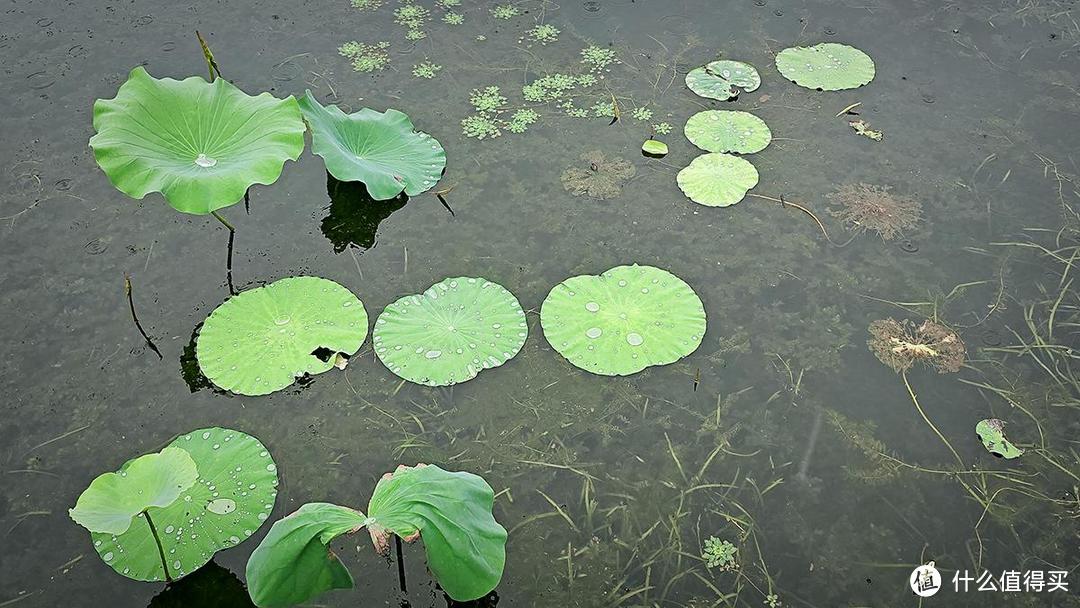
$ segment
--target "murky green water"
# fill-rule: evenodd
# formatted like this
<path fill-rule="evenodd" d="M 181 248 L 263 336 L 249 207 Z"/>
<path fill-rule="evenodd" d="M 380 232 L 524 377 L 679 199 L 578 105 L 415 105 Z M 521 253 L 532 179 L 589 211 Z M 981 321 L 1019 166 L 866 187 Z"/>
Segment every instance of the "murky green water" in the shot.
<path fill-rule="evenodd" d="M 283 481 L 274 519 L 313 499 L 363 506 L 377 477 L 400 462 L 430 462 L 483 474 L 499 494 L 494 514 L 511 532 L 499 606 L 762 606 L 770 593 L 788 606 L 917 606 L 906 579 L 915 565 L 934 559 L 948 587 L 926 605 L 1079 606 L 1077 384 L 1059 381 L 1076 342 L 1077 293 L 1061 275 L 1075 246 L 1080 98 L 1080 6 L 1065 0 L 978 2 L 678 1 L 519 2 L 520 16 L 497 22 L 486 4 L 463 1 L 464 24 L 446 25 L 439 9 L 416 44 L 393 21 L 394 0 L 369 13 L 344 2 L 56 2 L 11 0 L 0 19 L 3 145 L 0 149 L 0 248 L 4 302 L 0 606 L 145 606 L 162 588 L 122 579 L 104 565 L 66 511 L 93 477 L 194 427 L 225 425 L 259 436 L 277 457 Z M 128 200 L 98 171 L 87 145 L 93 99 L 111 96 L 133 66 L 142 64 L 157 77 L 204 73 L 194 29 L 208 37 L 225 76 L 250 93 L 302 94 L 305 88 L 346 107 L 398 108 L 446 146 L 449 211 L 430 193 L 368 215 L 329 199 L 323 164 L 308 151 L 273 186 L 254 188 L 249 215 L 238 205 L 224 212 L 237 227 L 233 281 L 242 289 L 305 272 L 331 278 L 356 292 L 374 317 L 386 304 L 449 276 L 483 276 L 512 290 L 529 314 L 530 337 L 516 359 L 450 391 L 403 385 L 364 348 L 346 369 L 264 398 L 232 397 L 209 389 L 181 365 L 198 324 L 229 295 L 225 280 L 226 229 L 212 219 L 176 214 L 157 196 Z M 537 311 L 548 289 L 566 277 L 634 262 L 665 267 L 691 284 L 704 301 L 710 324 L 701 348 L 678 363 L 625 378 L 595 377 L 569 365 L 543 339 Z M 844 248 L 830 247 L 809 215 L 756 198 L 722 210 L 694 205 L 679 192 L 674 174 L 699 152 L 680 135 L 687 116 L 711 107 L 751 110 L 767 121 L 776 140 L 752 158 L 762 177 L 755 193 L 801 202 L 815 212 L 838 241 L 846 229 L 828 214 L 828 194 L 845 184 L 876 183 L 922 202 L 924 222 L 900 244 L 864 234 Z M 517 108 L 522 85 L 547 72 L 580 71 L 579 53 L 588 43 L 613 48 L 620 59 L 580 108 L 618 96 L 623 119 L 570 119 L 549 106 L 527 133 L 480 141 L 461 135 L 471 89 L 497 85 Z M 968 348 L 968 368 L 945 376 L 922 368 L 907 374 L 924 410 L 957 451 L 966 472 L 916 411 L 900 377 L 877 361 L 865 345 L 870 320 L 935 314 L 927 305 L 910 313 L 888 302 L 934 301 L 941 320 L 956 327 Z M 788 45 L 825 41 L 853 43 L 876 59 L 878 75 L 869 87 L 838 93 L 809 92 L 780 78 L 772 55 Z M 356 576 L 358 589 L 319 597 L 319 606 L 389 605 L 400 601 L 395 573 L 359 535 L 334 545 Z M 764 84 L 729 105 L 698 98 L 683 86 L 684 74 L 720 54 L 757 65 Z M 637 173 L 618 197 L 600 201 L 568 194 L 559 175 L 595 149 L 633 161 Z M 1069 570 L 1070 591 L 1049 593 L 952 592 L 954 571 Z M 973 433 L 976 421 L 1000 417 L 1029 454 L 1009 463 L 987 455 Z M 388 70 L 356 74 L 335 49 L 348 40 L 390 42 Z M 1059 297 L 1054 365 L 1043 348 L 1013 356 L 992 349 L 1031 341 L 1025 310 L 1038 328 L 1050 323 L 1044 303 Z M 709 535 L 738 544 L 740 573 L 708 571 L 698 556 Z M 412 606 L 444 605 L 424 570 L 422 550 L 406 550 Z M 201 590 L 174 605 L 239 605 L 228 575 L 210 571 Z M 652 123 L 671 122 L 670 156 L 650 161 L 638 153 Z M 131 324 L 123 288 L 123 273 L 131 274 L 140 319 L 165 356 L 159 361 Z M 860 138 L 836 113 L 854 102 L 885 141 Z M 257 537 L 215 559 L 240 576 Z M 562 30 L 555 43 L 531 43 L 525 33 L 542 21 Z M 443 66 L 431 81 L 410 74 L 424 60 Z M 1063 253 L 1056 262 L 1033 249 L 1003 242 L 1036 243 Z M 629 110 L 646 105 L 655 114 L 650 122 L 634 121 Z"/>

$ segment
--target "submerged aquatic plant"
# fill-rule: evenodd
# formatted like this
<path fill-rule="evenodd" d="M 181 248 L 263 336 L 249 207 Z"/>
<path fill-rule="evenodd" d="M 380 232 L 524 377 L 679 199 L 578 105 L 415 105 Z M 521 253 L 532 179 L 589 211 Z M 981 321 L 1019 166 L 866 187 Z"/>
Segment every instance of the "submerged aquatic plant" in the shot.
<path fill-rule="evenodd" d="M 433 465 L 418 464 L 414 467 L 401 466 L 381 478 L 373 491 L 366 514 L 354 509 L 327 503 L 309 503 L 276 522 L 247 562 L 246 575 L 252 600 L 261 608 L 279 608 L 306 602 L 329 590 L 353 587 L 353 577 L 329 547 L 330 542 L 344 534 L 353 534 L 366 527 L 376 553 L 387 555 L 393 534 L 409 543 L 419 539 L 424 543 L 428 568 L 438 583 L 452 600 L 465 602 L 485 596 L 498 585 L 504 569 L 507 532 L 492 515 L 494 492 L 480 476 L 464 472 L 449 472 Z"/>
<path fill-rule="evenodd" d="M 583 153 L 580 158 L 583 166 L 570 166 L 562 173 L 561 180 L 565 189 L 576 197 L 583 195 L 602 200 L 613 198 L 620 195 L 622 191 L 622 185 L 636 174 L 636 169 L 629 161 L 619 158 L 607 158 L 600 149 Z"/>
<path fill-rule="evenodd" d="M 368 318 L 362 302 L 348 289 L 332 281 L 318 277 L 302 276 L 282 279 L 262 287 L 243 292 L 225 301 L 206 318 L 196 344 L 197 361 L 204 375 L 219 388 L 239 394 L 254 396 L 269 394 L 287 387 L 304 375 L 316 375 L 335 367 L 344 368 L 350 356 L 356 353 L 366 338 Z"/>
<path fill-rule="evenodd" d="M 726 540 L 722 541 L 715 536 L 711 536 L 705 540 L 702 552 L 702 558 L 706 563 L 706 567 L 711 568 L 718 568 L 723 571 L 731 571 L 737 569 L 738 565 L 736 559 L 737 549 L 733 544 Z"/>
<path fill-rule="evenodd" d="M 549 43 L 557 41 L 561 30 L 550 24 L 540 24 L 529 30 L 527 33 L 528 38 L 533 41 L 545 45 Z"/>
<path fill-rule="evenodd" d="M 612 268 L 599 275 L 584 275 L 568 278 L 554 287 L 541 306 L 541 322 L 546 340 L 572 364 L 589 372 L 602 375 L 630 375 L 651 366 L 670 364 L 688 355 L 698 348 L 706 330 L 706 315 L 700 299 L 690 286 L 672 273 L 659 268 L 634 264 Z"/>
<path fill-rule="evenodd" d="M 387 306 L 377 319 L 373 332 L 374 350 L 379 359 L 393 373 L 414 383 L 432 386 L 446 386 L 464 382 L 476 377 L 480 371 L 500 366 L 515 356 L 524 344 L 528 331 L 524 313 L 516 297 L 500 285 L 482 278 L 458 277 L 445 279 L 420 294 L 406 296 Z"/>
<path fill-rule="evenodd" d="M 601 47 L 594 45 L 590 45 L 581 51 L 581 63 L 587 65 L 590 71 L 595 73 L 607 71 L 610 65 L 618 62 L 615 51 L 611 49 Z"/>
<path fill-rule="evenodd" d="M 889 318 L 873 321 L 869 326 L 868 330 L 871 336 L 868 345 L 873 354 L 884 364 L 899 373 L 905 372 L 918 362 L 933 368 L 940 373 L 958 372 L 964 364 L 966 353 L 966 348 L 963 342 L 955 332 L 943 325 L 934 321 L 926 320 L 917 327 L 909 320 L 899 321 Z"/>
<path fill-rule="evenodd" d="M 834 216 L 849 224 L 854 231 L 861 232 L 869 230 L 878 233 L 883 240 L 890 240 L 902 236 L 904 231 L 914 228 L 921 219 L 921 204 L 917 201 L 907 197 L 891 194 L 888 187 L 861 183 L 853 185 L 846 185 L 827 197 L 842 207 L 832 212 Z"/>
<path fill-rule="evenodd" d="M 800 86 L 816 90 L 833 91 L 857 88 L 870 82 L 875 77 L 875 68 L 873 60 L 864 52 L 854 47 L 836 43 L 822 43 L 808 47 L 793 47 L 784 49 L 775 56 L 776 66 L 781 75 Z"/>
<path fill-rule="evenodd" d="M 339 54 L 351 60 L 351 65 L 355 71 L 365 73 L 385 69 L 388 65 L 390 60 L 387 50 L 390 45 L 385 41 L 374 44 L 366 44 L 355 41 L 350 41 L 340 46 L 338 50 Z"/>
<path fill-rule="evenodd" d="M 519 9 L 513 4 L 509 3 L 505 3 L 494 6 L 490 10 L 490 14 L 497 19 L 508 20 L 520 14 Z"/>
<path fill-rule="evenodd" d="M 68 513 L 75 522 L 91 531 L 95 550 L 105 563 L 123 576 L 142 581 L 173 581 L 193 572 L 208 562 L 216 552 L 236 545 L 252 535 L 270 515 L 277 495 L 276 465 L 264 446 L 254 437 L 238 431 L 215 427 L 196 430 L 179 436 L 158 453 L 146 454 L 128 461 L 116 472 L 105 473 L 94 479 Z"/>
<path fill-rule="evenodd" d="M 413 66 L 412 73 L 414 77 L 428 79 L 434 79 L 438 73 L 443 68 L 440 65 L 425 61 Z"/>

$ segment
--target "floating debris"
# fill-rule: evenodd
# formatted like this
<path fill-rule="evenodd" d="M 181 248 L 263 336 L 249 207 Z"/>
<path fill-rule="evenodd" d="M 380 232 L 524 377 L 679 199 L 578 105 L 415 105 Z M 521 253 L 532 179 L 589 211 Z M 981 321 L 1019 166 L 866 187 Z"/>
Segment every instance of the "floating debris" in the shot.
<path fill-rule="evenodd" d="M 585 167 L 574 166 L 567 168 L 560 177 L 565 189 L 576 197 L 583 195 L 602 200 L 618 197 L 622 191 L 622 185 L 636 174 L 636 169 L 629 161 L 619 158 L 607 159 L 601 150 L 594 150 L 584 153 L 580 157 Z"/>
<path fill-rule="evenodd" d="M 1006 438 L 1004 432 L 1004 423 L 1001 419 L 992 418 L 979 421 L 974 430 L 988 452 L 995 456 L 1007 459 L 1013 459 L 1022 455 L 1025 451 L 1017 447 Z"/>
<path fill-rule="evenodd" d="M 649 139 L 644 142 L 642 146 L 643 155 L 653 158 L 662 158 L 668 154 L 669 150 L 667 144 L 661 141 L 653 139 Z"/>
<path fill-rule="evenodd" d="M 965 360 L 966 348 L 963 342 L 955 332 L 940 323 L 927 320 L 917 327 L 910 321 L 906 320 L 902 322 L 890 318 L 873 321 L 868 328 L 871 338 L 868 342 L 869 348 L 882 363 L 899 373 L 909 370 L 917 361 L 935 369 L 940 373 L 953 373 L 960 370 Z"/>
<path fill-rule="evenodd" d="M 869 123 L 860 119 L 855 120 L 849 121 L 849 125 L 854 129 L 856 133 L 875 141 L 882 141 L 883 137 L 883 132 L 871 129 Z"/>
<path fill-rule="evenodd" d="M 891 240 L 903 236 L 903 232 L 914 228 L 921 219 L 921 204 L 916 200 L 906 197 L 891 194 L 888 187 L 860 183 L 856 185 L 846 185 L 827 197 L 840 205 L 841 209 L 830 212 L 837 218 L 850 225 L 852 230 L 860 232 L 869 230 L 878 233 L 884 241 Z"/>

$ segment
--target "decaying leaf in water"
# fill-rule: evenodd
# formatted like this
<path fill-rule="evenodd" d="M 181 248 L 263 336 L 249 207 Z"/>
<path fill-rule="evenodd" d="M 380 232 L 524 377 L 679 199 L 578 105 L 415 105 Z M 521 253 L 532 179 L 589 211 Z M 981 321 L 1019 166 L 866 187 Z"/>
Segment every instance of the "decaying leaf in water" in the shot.
<path fill-rule="evenodd" d="M 917 200 L 889 193 L 889 187 L 885 187 L 860 183 L 855 185 L 846 185 L 827 196 L 842 207 L 838 210 L 832 211 L 832 215 L 849 225 L 852 230 L 859 232 L 870 230 L 878 233 L 883 240 L 890 240 L 902 236 L 904 231 L 914 228 L 921 219 L 921 205 Z"/>
<path fill-rule="evenodd" d="M 964 343 L 956 333 L 942 324 L 927 320 L 917 327 L 909 320 L 899 321 L 890 318 L 873 321 L 868 328 L 871 338 L 868 342 L 869 348 L 882 363 L 897 372 L 904 372 L 911 368 L 917 361 L 935 369 L 940 373 L 958 372 L 965 360 L 966 350 Z"/>
<path fill-rule="evenodd" d="M 636 174 L 636 169 L 629 161 L 619 158 L 608 158 L 599 150 L 592 150 L 581 155 L 582 166 L 569 167 L 562 173 L 561 180 L 565 189 L 576 197 L 583 195 L 602 200 L 616 197 L 621 194 L 622 185 Z"/>
<path fill-rule="evenodd" d="M 882 141 L 883 137 L 883 132 L 871 129 L 869 123 L 860 119 L 855 120 L 849 121 L 849 125 L 854 129 L 856 133 L 875 141 Z"/>
<path fill-rule="evenodd" d="M 1007 459 L 1013 459 L 1022 455 L 1024 450 L 1015 446 L 1005 437 L 1004 428 L 1005 423 L 1001 419 L 992 418 L 981 420 L 976 426 L 975 431 L 989 453 L 993 455 Z"/>

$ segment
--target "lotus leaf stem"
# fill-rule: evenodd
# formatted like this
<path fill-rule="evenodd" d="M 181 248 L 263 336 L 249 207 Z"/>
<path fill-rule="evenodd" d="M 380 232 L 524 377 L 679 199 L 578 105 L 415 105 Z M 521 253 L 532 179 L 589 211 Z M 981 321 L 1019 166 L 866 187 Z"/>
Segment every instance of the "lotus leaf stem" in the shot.
<path fill-rule="evenodd" d="M 149 527 L 156 544 L 163 569 L 166 582 L 171 584 L 173 580 L 169 573 L 165 553 L 156 528 L 148 512 L 144 510 L 141 514 L 143 515 Z"/>
<path fill-rule="evenodd" d="M 747 193 L 748 196 L 779 203 L 782 207 L 792 207 L 801 211 L 811 217 L 819 227 L 827 241 L 832 245 L 839 248 L 845 247 L 853 241 L 856 235 L 854 235 L 846 241 L 842 243 L 838 243 L 832 240 L 823 224 L 817 216 L 813 212 L 803 205 L 787 200 L 782 196 L 778 198 L 765 195 L 751 193 Z"/>
<path fill-rule="evenodd" d="M 394 534 L 399 585 L 400 591 L 403 593 L 407 593 L 405 570 L 403 558 L 402 542 L 400 536 Z"/>
<path fill-rule="evenodd" d="M 163 360 L 163 355 L 144 329 L 138 319 L 133 301 L 132 286 L 129 276 L 125 273 L 124 277 L 125 283 L 125 291 L 129 306 L 132 318 L 137 328 L 149 347 L 159 358 L 159 360 Z"/>

